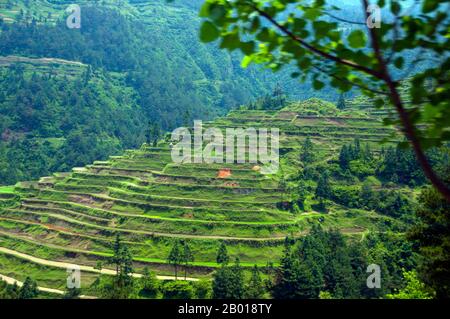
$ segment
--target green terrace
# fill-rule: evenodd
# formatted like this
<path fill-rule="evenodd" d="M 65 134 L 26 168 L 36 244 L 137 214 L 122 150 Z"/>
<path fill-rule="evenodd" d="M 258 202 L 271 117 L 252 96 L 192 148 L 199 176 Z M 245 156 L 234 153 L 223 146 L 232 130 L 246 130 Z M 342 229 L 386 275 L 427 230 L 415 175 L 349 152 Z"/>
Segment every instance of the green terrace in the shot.
<path fill-rule="evenodd" d="M 171 268 L 166 263 L 167 256 L 176 239 L 188 240 L 196 259 L 189 271 L 192 276 L 209 276 L 215 267 L 215 254 L 222 241 L 227 243 L 230 255 L 239 257 L 244 266 L 260 265 L 264 267 L 269 262 L 277 262 L 282 254 L 285 236 L 297 237 L 306 234 L 313 225 L 320 223 L 326 228 L 336 228 L 348 236 L 359 238 L 367 231 L 380 231 L 398 221 L 371 211 L 352 209 L 335 204 L 325 213 L 312 209 L 304 210 L 294 209 L 295 200 L 280 182 L 286 173 L 295 174 L 301 151 L 301 144 L 308 135 L 316 147 L 317 160 L 312 166 L 337 160 L 339 147 L 357 137 L 377 151 L 382 147 L 376 142 L 392 134 L 393 129 L 382 127 L 379 117 L 371 113 L 353 118 L 342 116 L 306 116 L 300 112 L 286 110 L 281 112 L 245 111 L 233 111 L 226 117 L 206 123 L 204 127 L 266 127 L 279 126 L 281 133 L 280 139 L 281 169 L 277 174 L 267 176 L 260 173 L 259 164 L 245 163 L 172 163 L 170 137 L 160 141 L 156 147 L 145 145 L 137 150 L 128 150 L 121 156 L 111 156 L 107 161 L 97 161 L 85 167 L 75 168 L 70 173 L 58 173 L 35 182 L 21 182 L 14 187 L 0 188 L 0 246 L 47 260 L 64 261 L 93 266 L 98 261 L 105 261 L 111 254 L 115 235 L 119 233 L 132 252 L 137 269 L 149 265 L 160 274 L 170 274 Z M 49 282 L 49 288 L 58 286 Z"/>

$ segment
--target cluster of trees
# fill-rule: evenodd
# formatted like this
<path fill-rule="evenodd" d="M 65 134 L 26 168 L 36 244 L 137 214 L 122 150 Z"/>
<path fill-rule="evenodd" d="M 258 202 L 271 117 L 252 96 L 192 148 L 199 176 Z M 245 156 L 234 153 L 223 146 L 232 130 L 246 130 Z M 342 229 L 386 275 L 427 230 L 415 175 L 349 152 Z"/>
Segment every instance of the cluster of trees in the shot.
<path fill-rule="evenodd" d="M 187 274 L 188 264 L 194 261 L 194 256 L 189 245 L 187 241 L 181 240 L 176 240 L 167 258 L 168 263 L 174 266 L 175 274 L 175 279 L 179 278 L 178 277 L 178 268 L 180 265 L 184 265 L 184 276 L 186 280 Z"/>
<path fill-rule="evenodd" d="M 230 265 L 226 247 L 223 243 L 219 249 L 217 259 L 220 268 L 215 272 L 212 285 L 212 297 L 220 299 L 262 298 L 271 297 L 278 299 L 305 299 L 330 298 L 377 298 L 392 294 L 391 298 L 401 298 L 396 293 L 410 291 L 411 277 L 408 272 L 415 268 L 417 263 L 417 258 L 412 249 L 412 245 L 404 240 L 401 236 L 392 233 L 380 234 L 370 234 L 362 241 L 353 241 L 345 238 L 340 232 L 332 230 L 325 231 L 319 226 L 314 226 L 308 235 L 298 239 L 286 238 L 284 254 L 278 267 L 274 267 L 269 264 L 265 267 L 266 279 L 262 278 L 261 272 L 255 265 L 250 275 L 245 278 L 239 259 L 235 259 L 234 263 Z M 367 287 L 367 267 L 370 263 L 380 265 L 382 282 L 381 288 L 373 289 Z M 419 285 L 421 289 L 414 289 L 414 293 L 410 297 L 428 290 L 422 288 L 423 284 L 416 277 L 414 284 Z"/>
<path fill-rule="evenodd" d="M 360 139 L 355 139 L 353 144 L 343 145 L 340 152 L 339 157 L 339 164 L 342 170 L 346 170 L 350 169 L 350 163 L 353 161 L 362 161 L 363 163 L 367 163 L 373 160 L 373 155 L 370 149 L 370 146 L 367 142 L 364 148 L 361 147 Z"/>
<path fill-rule="evenodd" d="M 4 281 L 0 279 L 0 299 L 32 299 L 38 297 L 39 293 L 38 287 L 36 282 L 28 276 L 21 287 L 20 287 L 15 283 L 11 285 Z"/>
<path fill-rule="evenodd" d="M 0 180 L 2 184 L 13 184 L 20 180 L 36 179 L 55 171 L 66 171 L 76 166 L 84 165 L 95 160 L 103 159 L 124 149 L 138 146 L 144 142 L 145 122 L 140 121 L 145 115 L 135 104 L 129 105 L 130 93 L 122 88 L 120 82 L 111 78 L 105 73 L 99 71 L 94 74 L 90 68 L 80 68 L 79 73 L 70 77 L 58 75 L 59 69 L 49 69 L 48 72 L 38 73 L 21 64 L 17 64 L 0 71 Z"/>
<path fill-rule="evenodd" d="M 410 270 L 415 264 L 411 247 L 399 238 L 392 235 L 371 235 L 362 242 L 346 240 L 341 233 L 332 230 L 324 231 L 318 226 L 314 226 L 309 235 L 297 240 L 286 238 L 284 256 L 282 257 L 281 264 L 275 271 L 275 275 L 270 290 L 274 298 L 283 299 L 314 299 L 324 296 L 336 298 L 374 298 L 379 297 L 403 287 L 403 268 Z M 380 289 L 369 289 L 366 283 L 367 275 L 366 270 L 368 265 L 373 263 L 381 266 L 382 284 Z"/>
<path fill-rule="evenodd" d="M 249 110 L 278 110 L 286 106 L 287 97 L 282 88 L 278 83 L 272 93 L 264 96 L 265 97 L 260 98 L 253 102 L 252 102 L 245 106 Z"/>
<path fill-rule="evenodd" d="M 217 254 L 216 260 L 220 267 L 214 274 L 212 286 L 212 297 L 215 299 L 260 299 L 266 296 L 267 291 L 259 270 L 256 264 L 252 269 L 250 278 L 246 281 L 243 270 L 240 264 L 239 258 L 235 258 L 234 265 L 229 265 L 230 258 L 228 254 L 226 246 L 224 242 L 222 242 Z"/>
<path fill-rule="evenodd" d="M 408 234 L 409 239 L 414 243 L 416 250 L 424 257 L 418 268 L 419 278 L 435 291 L 437 298 L 446 299 L 450 299 L 450 226 L 450 203 L 432 187 L 428 187 L 422 191 L 418 201 L 420 204 L 416 214 L 418 218 L 418 222 L 411 229 Z M 450 166 L 448 166 L 445 176 L 447 184 L 450 185 Z"/>
<path fill-rule="evenodd" d="M 143 270 L 142 276 L 137 279 L 133 276 L 133 258 L 127 247 L 121 240 L 118 234 L 113 246 L 113 256 L 109 259 L 108 264 L 113 265 L 116 271 L 116 275 L 112 277 L 103 275 L 99 276 L 89 289 L 102 298 L 113 299 L 147 298 L 181 299 L 204 298 L 209 298 L 211 295 L 211 283 L 204 280 L 193 282 L 178 280 L 178 266 L 184 265 L 186 278 L 186 268 L 189 262 L 193 261 L 193 256 L 187 243 L 183 241 L 175 241 L 174 245 L 168 257 L 168 263 L 175 267 L 175 280 L 163 281 L 157 279 L 156 275 L 146 267 Z M 101 269 L 103 264 L 99 263 L 96 268 Z M 75 298 L 78 294 L 72 294 Z"/>

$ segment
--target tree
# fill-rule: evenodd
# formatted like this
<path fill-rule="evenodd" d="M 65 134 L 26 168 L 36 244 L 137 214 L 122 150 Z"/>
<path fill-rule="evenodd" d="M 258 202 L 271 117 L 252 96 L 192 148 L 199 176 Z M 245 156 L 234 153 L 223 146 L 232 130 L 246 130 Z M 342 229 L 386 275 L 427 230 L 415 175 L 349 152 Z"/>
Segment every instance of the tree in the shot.
<path fill-rule="evenodd" d="M 158 123 L 155 123 L 150 121 L 149 120 L 148 125 L 146 132 L 146 143 L 152 146 L 156 146 L 156 144 L 161 135 L 161 131 L 159 126 Z"/>
<path fill-rule="evenodd" d="M 416 272 L 414 271 L 403 271 L 403 275 L 406 282 L 406 286 L 398 291 L 398 292 L 394 294 L 390 294 L 386 295 L 386 298 L 391 299 L 432 299 L 433 297 L 432 293 L 425 285 L 425 284 L 420 281 Z"/>
<path fill-rule="evenodd" d="M 34 280 L 29 277 L 26 277 L 26 279 L 19 291 L 19 299 L 32 299 L 38 296 L 39 292 L 38 289 L 37 284 Z"/>
<path fill-rule="evenodd" d="M 425 283 L 436 291 L 436 297 L 444 299 L 450 298 L 450 230 L 448 226 L 450 223 L 450 205 L 434 188 L 428 188 L 423 190 L 418 200 L 421 205 L 416 213 L 419 222 L 410 232 L 408 236 L 412 240 L 417 243 L 420 254 L 423 256 L 423 263 L 419 269 L 419 276 Z"/>
<path fill-rule="evenodd" d="M 275 283 L 272 288 L 272 296 L 276 299 L 302 299 L 317 298 L 319 291 L 317 288 L 315 283 L 316 279 L 311 268 L 306 263 L 302 263 L 295 253 L 290 245 L 286 245 L 283 257 L 275 278 Z"/>
<path fill-rule="evenodd" d="M 182 261 L 184 264 L 184 277 L 186 281 L 187 275 L 187 271 L 188 265 L 189 263 L 194 261 L 194 256 L 187 242 L 185 241 L 183 241 L 183 248 L 182 257 Z"/>
<path fill-rule="evenodd" d="M 350 152 L 348 147 L 346 146 L 348 145 L 343 145 L 340 152 L 339 157 L 339 164 L 341 168 L 342 169 L 344 170 L 349 168 L 349 164 L 351 160 Z"/>
<path fill-rule="evenodd" d="M 142 288 L 141 293 L 147 297 L 150 298 L 154 298 L 157 296 L 159 289 L 159 285 L 158 280 L 153 272 L 149 271 L 148 267 L 144 267 L 143 275 L 140 280 L 141 286 Z"/>
<path fill-rule="evenodd" d="M 340 94 L 339 99 L 337 104 L 337 108 L 340 110 L 344 110 L 346 107 L 345 99 L 344 94 Z"/>
<path fill-rule="evenodd" d="M 361 187 L 360 193 L 360 197 L 362 201 L 362 204 L 368 209 L 372 208 L 373 207 L 374 193 L 372 187 L 369 182 L 365 181 Z"/>
<path fill-rule="evenodd" d="M 222 267 L 216 271 L 216 273 L 212 276 L 214 277 L 212 286 L 214 299 L 241 299 L 244 297 L 244 293 L 245 289 L 243 272 L 238 258 L 236 258 L 234 266 L 229 266 L 222 264 Z"/>
<path fill-rule="evenodd" d="M 450 140 L 446 130 L 450 125 L 450 84 L 448 72 L 450 61 L 448 41 L 442 38 L 450 26 L 449 13 L 445 5 L 438 0 L 423 1 L 421 11 L 402 12 L 402 0 L 377 1 L 382 10 L 389 5 L 393 17 L 390 22 L 385 18 L 379 28 L 374 23 L 368 0 L 361 0 L 361 13 L 366 19 L 365 27 L 355 27 L 348 36 L 338 29 L 338 21 L 356 24 L 338 16 L 341 8 L 324 0 L 310 2 L 299 1 L 293 6 L 283 1 L 231 0 L 206 0 L 199 14 L 205 19 L 200 29 L 200 40 L 211 43 L 221 37 L 221 48 L 231 51 L 240 49 L 244 56 L 241 64 L 245 67 L 252 63 L 263 64 L 274 71 L 278 71 L 285 65 L 296 65 L 299 69 L 292 73 L 292 77 L 299 77 L 303 81 L 310 79 L 315 90 L 321 90 L 328 84 L 344 92 L 356 88 L 369 97 L 376 97 L 375 105 L 380 108 L 388 101 L 395 110 L 398 116 L 386 118 L 385 123 L 399 125 L 410 143 L 425 174 L 437 190 L 450 202 L 450 188 L 437 176 L 425 154 L 424 150 Z M 403 70 L 409 65 L 416 63 L 425 55 L 441 57 L 408 78 L 399 78 L 394 71 Z M 400 92 L 398 83 L 402 80 L 409 84 L 408 98 L 414 103 L 412 109 Z M 421 52 L 407 60 L 407 51 L 417 49 Z"/>
<path fill-rule="evenodd" d="M 228 264 L 229 260 L 229 258 L 225 242 L 222 241 L 220 247 L 219 247 L 216 259 L 217 263 L 223 266 Z"/>
<path fill-rule="evenodd" d="M 328 198 L 332 192 L 332 190 L 329 181 L 328 173 L 325 172 L 319 176 L 317 187 L 315 192 L 315 196 L 321 200 Z"/>
<path fill-rule="evenodd" d="M 163 298 L 166 299 L 191 299 L 194 295 L 194 290 L 190 282 L 186 281 L 180 281 L 176 280 L 174 281 L 170 281 L 164 284 L 162 288 L 163 294 Z"/>
<path fill-rule="evenodd" d="M 63 294 L 63 299 L 79 299 L 81 292 L 81 290 L 77 288 L 71 288 L 66 290 L 64 296 Z"/>
<path fill-rule="evenodd" d="M 17 282 L 14 282 L 14 284 L 10 285 L 6 282 L 0 279 L 0 299 L 18 299 L 19 297 L 20 289 L 17 284 Z"/>
<path fill-rule="evenodd" d="M 273 91 L 272 96 L 273 101 L 274 99 L 275 105 L 270 109 L 279 109 L 283 107 L 286 101 L 286 95 L 285 95 L 281 86 L 279 83 L 277 83 Z"/>
<path fill-rule="evenodd" d="M 212 289 L 211 285 L 211 281 L 206 279 L 203 279 L 196 282 L 194 282 L 194 285 L 195 295 L 197 299 L 208 299 L 211 297 Z"/>
<path fill-rule="evenodd" d="M 247 284 L 245 291 L 245 298 L 248 299 L 261 299 L 264 295 L 265 291 L 258 267 L 257 268 L 256 264 L 252 270 L 252 273 L 250 279 Z"/>
<path fill-rule="evenodd" d="M 303 143 L 301 149 L 301 153 L 300 158 L 303 163 L 308 164 L 312 163 L 313 162 L 315 157 L 314 150 L 314 145 L 309 137 L 307 137 Z"/>
<path fill-rule="evenodd" d="M 110 291 L 105 291 L 108 296 L 112 299 L 125 299 L 129 297 L 133 288 L 133 280 L 132 276 L 133 270 L 133 266 L 131 253 L 129 252 L 128 247 L 122 244 L 121 239 L 119 234 L 117 234 L 113 247 L 113 255 L 110 259 L 109 263 L 115 265 L 116 273 L 115 277 L 113 279 L 113 283 Z"/>
<path fill-rule="evenodd" d="M 181 246 L 179 240 L 176 240 L 171 250 L 167 259 L 169 264 L 173 265 L 174 266 L 175 276 L 176 281 L 178 277 L 178 266 L 182 264 L 183 262 L 183 251 Z"/>

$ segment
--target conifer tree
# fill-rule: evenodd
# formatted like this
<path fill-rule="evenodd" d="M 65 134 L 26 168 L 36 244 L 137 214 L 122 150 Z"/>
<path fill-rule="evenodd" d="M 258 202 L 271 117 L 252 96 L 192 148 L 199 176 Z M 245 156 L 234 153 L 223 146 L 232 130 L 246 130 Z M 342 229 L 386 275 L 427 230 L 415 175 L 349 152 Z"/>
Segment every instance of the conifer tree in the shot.
<path fill-rule="evenodd" d="M 339 99 L 337 104 L 337 108 L 340 110 L 344 110 L 346 107 L 345 99 L 344 94 L 340 94 Z"/>
<path fill-rule="evenodd" d="M 260 273 L 258 267 L 254 265 L 251 276 L 247 284 L 245 292 L 246 299 L 261 299 L 264 295 L 265 292 L 263 282 L 261 278 Z"/>
<path fill-rule="evenodd" d="M 187 275 L 187 268 L 189 263 L 194 261 L 194 257 L 189 245 L 186 241 L 183 241 L 183 248 L 182 257 L 182 261 L 184 264 L 184 277 L 186 281 Z"/>
<path fill-rule="evenodd" d="M 450 231 L 448 226 L 450 223 L 450 204 L 433 188 L 429 187 L 423 190 L 418 201 L 421 205 L 417 211 L 416 214 L 419 219 L 419 223 L 410 231 L 409 236 L 418 246 L 418 250 L 423 257 L 424 262 L 422 266 L 419 270 L 420 279 L 436 291 L 436 297 L 440 299 L 450 299 L 450 260 L 450 251 L 449 247 L 450 237 Z M 447 179 L 450 185 L 450 178 Z"/>
<path fill-rule="evenodd" d="M 312 163 L 313 162 L 315 157 L 314 150 L 314 145 L 309 137 L 307 137 L 303 143 L 301 148 L 301 152 L 300 159 L 303 163 L 308 164 Z"/>
<path fill-rule="evenodd" d="M 178 266 L 183 263 L 183 251 L 179 241 L 177 240 L 176 240 L 171 250 L 167 259 L 169 264 L 174 265 L 175 279 L 178 279 Z"/>
<path fill-rule="evenodd" d="M 38 290 L 37 284 L 34 280 L 29 277 L 28 276 L 19 291 L 19 299 L 32 299 L 38 296 L 39 291 Z"/>
<path fill-rule="evenodd" d="M 229 260 L 228 252 L 227 251 L 226 244 L 222 241 L 218 251 L 216 259 L 217 263 L 221 265 L 225 265 L 228 264 Z"/>
<path fill-rule="evenodd" d="M 325 199 L 329 197 L 332 191 L 329 181 L 328 173 L 326 172 L 319 176 L 318 183 L 315 193 L 316 197 L 321 200 Z"/>

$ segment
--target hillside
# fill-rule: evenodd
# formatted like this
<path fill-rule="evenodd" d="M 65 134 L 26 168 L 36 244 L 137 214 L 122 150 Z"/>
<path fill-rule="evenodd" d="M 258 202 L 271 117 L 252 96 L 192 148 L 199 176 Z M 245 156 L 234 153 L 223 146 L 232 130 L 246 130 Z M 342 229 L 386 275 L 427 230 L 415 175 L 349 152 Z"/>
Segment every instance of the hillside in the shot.
<path fill-rule="evenodd" d="M 101 5 L 86 1 L 82 3 L 83 27 L 80 31 L 67 29 L 64 17 L 68 1 L 40 1 L 5 1 L 0 3 L 1 24 L 0 29 L 0 184 L 4 185 L 35 178 L 57 171 L 63 171 L 77 165 L 85 165 L 96 159 L 106 159 L 108 155 L 118 154 L 125 149 L 137 147 L 147 140 L 146 134 L 151 126 L 158 131 L 172 129 L 194 118 L 209 118 L 226 113 L 229 108 L 245 103 L 272 90 L 276 80 L 266 80 L 265 73 L 241 69 L 239 57 L 233 57 L 212 46 L 206 46 L 196 41 L 198 21 L 196 10 L 189 6 L 168 5 L 163 1 L 118 5 L 116 0 Z M 28 160 L 24 149 L 30 149 L 37 161 Z M 91 146 L 88 151 L 83 147 L 71 147 L 71 151 L 66 150 L 72 143 Z M 14 162 L 23 162 L 23 167 L 11 167 Z M 102 114 L 109 123 L 99 119 L 98 114 Z M 13 110 L 19 107 L 18 117 Z"/>
<path fill-rule="evenodd" d="M 181 0 L 169 3 L 163 0 L 151 1 L 132 0 L 78 1 L 82 11 L 82 29 L 68 30 L 65 21 L 70 0 L 9 0 L 0 2 L 0 185 L 7 185 L 79 166 L 123 152 L 126 148 L 135 148 L 153 139 L 148 133 L 151 129 L 157 138 L 161 133 L 186 124 L 193 119 L 211 119 L 227 113 L 231 109 L 270 94 L 277 85 L 293 100 L 302 100 L 312 97 L 319 97 L 333 102 L 337 101 L 337 92 L 330 88 L 314 93 L 309 82 L 303 84 L 291 77 L 289 67 L 275 74 L 253 67 L 241 69 L 241 52 L 227 53 L 214 44 L 206 45 L 197 40 L 200 21 L 198 10 L 202 1 Z M 107 120 L 102 122 L 100 113 Z M 18 115 L 13 111 L 18 107 Z"/>
<path fill-rule="evenodd" d="M 4 188 L 1 197 L 0 236 L 2 275 L 23 279 L 20 268 L 27 264 L 39 285 L 56 289 L 64 287 L 63 277 L 65 270 L 49 266 L 43 268 L 32 258 L 91 266 L 96 266 L 100 260 L 106 264 L 116 234 L 120 234 L 132 253 L 136 271 L 141 272 L 144 266 L 149 266 L 160 275 L 172 275 L 172 267 L 166 264 L 166 259 L 175 241 L 182 239 L 189 243 L 195 258 L 188 272 L 191 277 L 210 276 L 212 270 L 217 267 L 215 260 L 217 250 L 222 242 L 226 242 L 230 256 L 239 258 L 243 266 L 278 264 L 281 257 L 286 236 L 296 237 L 305 235 L 313 225 L 337 229 L 350 238 L 363 238 L 370 232 L 403 231 L 411 212 L 404 203 L 416 193 L 410 187 L 398 183 L 382 183 L 372 176 L 376 172 L 362 172 L 357 169 L 359 160 L 352 161 L 350 176 L 344 176 L 339 167 L 339 151 L 343 145 L 352 144 L 357 140 L 376 158 L 372 162 L 383 162 L 379 140 L 392 134 L 392 129 L 383 127 L 376 112 L 353 109 L 339 110 L 332 104 L 318 100 L 311 100 L 301 103 L 293 103 L 278 111 L 237 110 L 212 122 L 204 123 L 204 127 L 278 127 L 281 131 L 281 169 L 276 175 L 262 175 L 252 164 L 172 164 L 168 136 L 155 146 L 144 145 L 139 150 L 130 150 L 121 156 L 114 156 L 81 168 L 74 168 L 72 172 L 42 178 L 37 182 L 18 183 L 14 190 Z M 389 205 L 390 198 L 402 198 L 404 212 L 402 218 L 397 218 L 399 211 L 369 207 L 347 200 L 347 204 L 338 204 L 346 196 L 359 196 L 364 179 L 373 193 L 383 195 L 385 205 Z M 323 208 L 313 191 L 324 170 L 329 170 L 333 191 Z M 313 161 L 302 161 L 302 147 L 309 136 L 315 155 Z M 83 284 L 86 288 L 95 278 L 95 270 L 89 271 Z M 231 176 L 220 176 L 219 172 L 229 167 Z"/>

